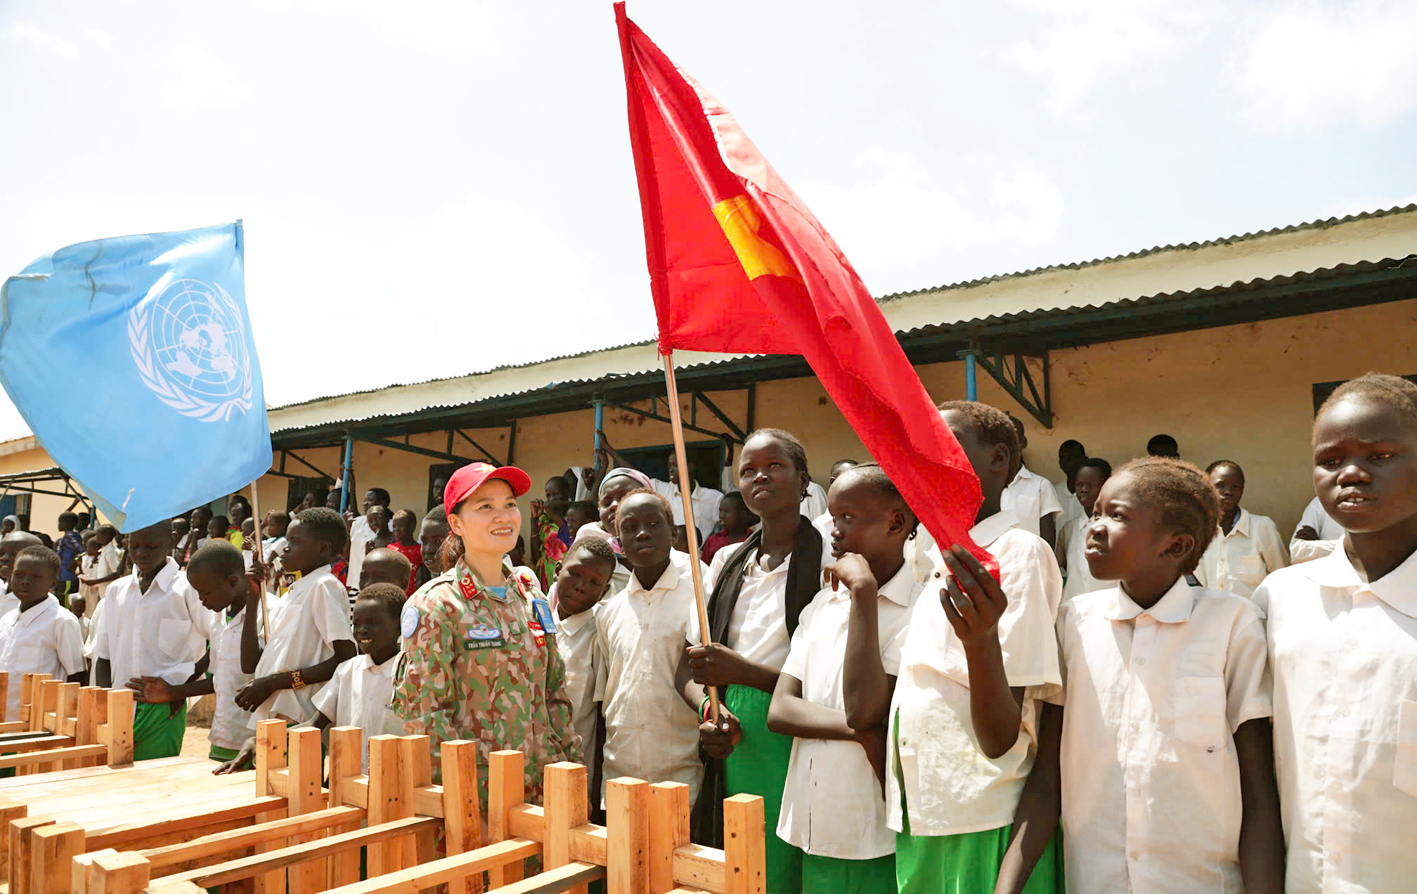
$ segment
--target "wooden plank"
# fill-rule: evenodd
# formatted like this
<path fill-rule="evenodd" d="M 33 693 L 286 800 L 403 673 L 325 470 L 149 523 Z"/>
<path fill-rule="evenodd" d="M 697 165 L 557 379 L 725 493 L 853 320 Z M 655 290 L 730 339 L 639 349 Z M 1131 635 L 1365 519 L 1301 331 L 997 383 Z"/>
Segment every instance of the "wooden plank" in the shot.
<path fill-rule="evenodd" d="M 605 865 L 607 869 L 606 894 L 640 894 L 649 890 L 648 861 L 648 844 L 649 784 L 639 779 L 621 778 L 609 781 L 606 785 L 606 815 L 607 849 Z"/>
<path fill-rule="evenodd" d="M 369 795 L 368 822 L 373 826 L 412 816 L 412 768 L 404 766 L 405 753 L 401 747 L 399 737 L 383 735 L 368 738 L 370 788 Z M 387 874 L 405 868 L 403 842 L 394 838 L 369 847 L 367 858 L 368 871 L 371 876 Z"/>
<path fill-rule="evenodd" d="M 32 869 L 32 851 L 33 831 L 40 827 L 55 824 L 55 819 L 47 816 L 26 817 L 12 820 L 9 826 L 8 835 L 9 871 L 7 877 L 10 892 L 28 892 Z"/>
<path fill-rule="evenodd" d="M 76 894 L 86 894 L 93 883 L 93 863 L 96 857 L 116 853 L 112 848 L 104 850 L 93 851 L 76 856 L 72 862 L 70 890 Z"/>
<path fill-rule="evenodd" d="M 506 825 L 509 837 L 518 837 L 541 841 L 545 840 L 545 815 L 543 807 L 521 804 L 506 811 L 507 820 Z"/>
<path fill-rule="evenodd" d="M 270 778 L 272 772 L 286 767 L 286 723 L 280 720 L 265 720 L 257 723 L 256 732 L 255 779 L 257 796 L 273 795 Z"/>
<path fill-rule="evenodd" d="M 407 815 L 416 815 L 416 787 L 431 784 L 431 739 L 425 735 L 399 737 L 401 784 L 406 787 L 404 796 L 407 801 Z M 436 835 L 433 831 L 426 831 L 401 842 L 401 856 L 400 869 L 438 859 Z"/>
<path fill-rule="evenodd" d="M 583 765 L 569 762 L 557 762 L 544 766 L 546 834 L 544 845 L 545 866 L 550 870 L 570 863 L 570 845 L 571 831 L 589 822 L 587 771 Z M 588 894 L 585 886 L 576 886 L 571 889 L 576 894 Z"/>
<path fill-rule="evenodd" d="M 74 737 L 61 735 L 45 735 L 7 741 L 0 744 L 6 754 L 15 753 L 23 753 L 69 747 L 73 747 L 79 744 Z"/>
<path fill-rule="evenodd" d="M 146 859 L 133 852 L 115 852 L 96 856 L 93 862 L 90 878 L 89 894 L 137 894 L 147 888 L 150 878 L 150 870 Z"/>
<path fill-rule="evenodd" d="M 675 888 L 674 867 L 674 855 L 677 848 L 690 844 L 690 816 L 689 787 L 685 783 L 656 783 L 649 787 L 648 826 L 648 877 L 646 890 L 654 894 Z"/>
<path fill-rule="evenodd" d="M 690 885 L 721 894 L 727 890 L 726 870 L 723 850 L 694 844 L 689 844 L 676 849 L 673 860 L 673 877 L 677 883 Z"/>
<path fill-rule="evenodd" d="M 109 690 L 104 700 L 105 720 L 100 724 L 99 740 L 108 745 L 107 765 L 111 767 L 129 766 L 134 763 L 133 752 L 134 691 L 126 689 Z"/>
<path fill-rule="evenodd" d="M 8 801 L 0 802 L 0 881 L 8 881 L 9 851 L 9 831 L 11 822 L 24 817 L 28 815 L 28 809 L 25 804 Z"/>
<path fill-rule="evenodd" d="M 34 829 L 32 835 L 31 871 L 29 894 L 67 894 L 72 872 L 72 859 L 85 851 L 85 837 L 82 827 L 73 823 L 56 823 Z"/>
<path fill-rule="evenodd" d="M 764 802 L 760 796 L 741 794 L 724 799 L 724 845 L 727 894 L 766 894 Z"/>
<path fill-rule="evenodd" d="M 248 824 L 250 819 L 274 811 L 284 812 L 285 800 L 276 798 L 262 798 L 234 807 L 182 816 L 176 816 L 152 822 L 111 828 L 101 832 L 91 832 L 88 836 L 90 849 L 112 848 L 129 850 L 160 847 L 183 842 L 215 832 L 214 826 L 227 826 L 231 828 Z"/>
<path fill-rule="evenodd" d="M 442 884 L 450 885 L 460 879 L 508 864 L 520 864 L 542 851 L 539 843 L 522 839 L 509 839 L 474 850 L 378 877 L 372 876 L 367 880 L 338 889 L 332 894 L 409 894 Z"/>
<path fill-rule="evenodd" d="M 328 804 L 331 809 L 357 810 L 362 817 L 366 813 L 363 809 L 349 806 L 349 797 L 354 787 L 350 781 L 354 778 L 362 778 L 363 743 L 363 731 L 357 727 L 334 727 L 329 730 L 329 781 Z M 358 881 L 360 867 L 359 852 L 349 851 L 332 856 L 329 861 L 330 887 L 338 887 Z"/>
<path fill-rule="evenodd" d="M 525 795 L 524 758 L 520 751 L 503 750 L 490 753 L 488 775 L 488 840 L 495 843 L 510 838 L 509 811 L 524 804 Z M 513 862 L 488 868 L 489 886 L 493 889 L 524 878 L 524 864 L 518 860 Z"/>
<path fill-rule="evenodd" d="M 483 844 L 481 812 L 477 783 L 477 742 L 459 740 L 441 743 L 440 754 L 447 853 L 450 857 L 479 849 Z M 465 877 L 462 883 L 450 882 L 449 894 L 481 894 L 483 889 L 481 873 L 475 873 Z"/>
<path fill-rule="evenodd" d="M 608 851 L 607 830 L 603 827 L 595 825 L 587 825 L 572 830 L 570 842 L 570 857 L 573 862 L 592 863 L 603 866 L 608 865 Z"/>
<path fill-rule="evenodd" d="M 344 806 L 243 827 L 235 830 L 203 836 L 186 842 L 139 850 L 157 871 L 180 863 L 223 856 L 260 844 L 320 830 L 324 830 L 362 820 L 366 812 L 359 808 Z"/>
<path fill-rule="evenodd" d="M 320 811 L 325 808 L 324 790 L 322 786 L 323 762 L 321 731 L 313 728 L 288 730 L 288 755 L 290 782 L 287 798 L 287 815 L 293 817 Z M 322 859 L 303 862 L 288 874 L 289 894 L 315 894 L 326 887 L 326 863 Z M 322 837 L 320 832 L 309 832 L 291 837 L 289 844 L 300 844 Z"/>
<path fill-rule="evenodd" d="M 62 764 L 72 759 L 100 756 L 108 756 L 108 747 L 101 745 L 88 745 L 52 749 L 27 753 L 19 753 L 0 756 L 0 769 L 7 768 L 35 768 L 49 764 Z M 62 769 L 73 769 L 66 765 Z"/>
<path fill-rule="evenodd" d="M 558 868 L 548 870 L 525 880 L 511 884 L 499 890 L 496 894 L 557 894 L 561 892 L 586 889 L 588 883 L 605 877 L 606 873 L 605 867 L 589 864 L 574 862 Z"/>
<path fill-rule="evenodd" d="M 343 850 L 375 845 L 412 834 L 423 828 L 436 827 L 437 821 L 431 818 L 411 817 L 388 823 L 271 851 L 165 877 L 164 882 L 190 881 L 203 887 L 212 887 L 296 865 L 307 860 L 320 859 Z"/>
<path fill-rule="evenodd" d="M 10 689 L 10 672 L 0 673 L 0 722 L 12 721 L 14 718 L 7 716 L 8 710 L 8 696 Z"/>

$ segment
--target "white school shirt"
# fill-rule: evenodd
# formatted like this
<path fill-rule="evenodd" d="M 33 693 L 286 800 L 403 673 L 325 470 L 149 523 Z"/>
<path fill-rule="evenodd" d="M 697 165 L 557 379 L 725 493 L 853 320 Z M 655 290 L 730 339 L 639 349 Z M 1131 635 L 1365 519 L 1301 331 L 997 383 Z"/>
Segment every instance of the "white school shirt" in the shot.
<path fill-rule="evenodd" d="M 368 771 L 368 738 L 378 735 L 404 735 L 404 722 L 392 711 L 393 683 L 399 657 L 398 652 L 382 664 L 375 664 L 371 656 L 362 653 L 338 665 L 331 681 L 314 696 L 313 707 L 337 726 L 356 726 L 363 731 L 362 754 L 363 773 Z"/>
<path fill-rule="evenodd" d="M 1183 576 L 1149 609 L 1142 609 L 1119 586 L 1084 594 L 1063 603 L 1057 625 L 1066 690 L 1048 700 L 1065 706 L 1060 755 L 1066 886 L 1075 892 L 1148 892 L 1241 891 L 1239 844 L 1242 810 L 1239 758 L 1232 736 L 1243 722 L 1272 715 L 1263 615 L 1255 604 L 1230 592 L 1190 587 Z"/>
<path fill-rule="evenodd" d="M 1040 533 L 1040 519 L 1046 516 L 1061 514 L 1063 510 L 1051 482 L 1033 473 L 1025 466 L 1021 466 L 1018 473 L 1001 494 L 1001 510 L 1011 511 L 1018 517 L 1020 528 L 1036 535 Z M 1055 518 L 1055 530 L 1059 522 Z"/>
<path fill-rule="evenodd" d="M 265 647 L 255 673 L 256 677 L 304 668 L 327 660 L 334 655 L 333 643 L 343 640 L 353 641 L 347 590 L 331 572 L 329 565 L 324 565 L 294 583 L 282 598 L 275 600 L 269 609 L 270 629 Z M 327 684 L 312 683 L 299 690 L 287 689 L 277 691 L 253 712 L 254 721 L 270 719 L 279 714 L 299 722 L 309 718 L 314 707 L 314 698 Z"/>
<path fill-rule="evenodd" d="M 1269 660 L 1274 678 L 1274 746 L 1287 853 L 1286 890 L 1290 892 L 1394 892 L 1411 890 L 1417 875 L 1417 851 L 1411 836 L 1417 825 L 1417 553 L 1379 580 L 1365 583 L 1343 547 L 1328 556 L 1275 572 L 1255 592 L 1253 599 L 1268 615 Z"/>
<path fill-rule="evenodd" d="M 212 676 L 215 698 L 215 706 L 209 737 L 210 743 L 220 748 L 239 750 L 247 739 L 255 735 L 253 714 L 236 705 L 235 698 L 237 692 L 255 677 L 251 674 L 243 673 L 241 669 L 241 645 L 246 609 L 244 605 L 234 616 L 228 616 L 225 611 L 208 611 L 204 621 L 206 637 L 209 643 L 209 670 Z M 258 642 L 264 644 L 259 615 L 255 618 L 258 629 Z"/>
<path fill-rule="evenodd" d="M 116 538 L 104 546 L 100 551 L 99 559 L 102 561 L 96 566 L 97 572 L 95 576 L 100 578 L 109 576 L 121 570 L 123 559 L 123 552 L 118 548 Z"/>
<path fill-rule="evenodd" d="M 1318 535 L 1318 541 L 1310 541 L 1291 538 L 1289 545 L 1291 563 L 1297 564 L 1319 558 L 1333 552 L 1346 533 L 1342 527 L 1326 513 L 1319 499 L 1315 496 L 1306 507 L 1295 530 L 1307 526 L 1312 528 Z"/>
<path fill-rule="evenodd" d="M 809 481 L 806 494 L 800 504 L 799 510 L 801 515 L 809 519 L 815 519 L 828 511 L 827 495 L 825 490 L 814 481 Z"/>
<path fill-rule="evenodd" d="M 347 580 L 351 582 L 357 587 L 360 577 L 363 561 L 366 554 L 365 544 L 370 544 L 370 550 L 376 537 L 365 516 L 361 515 L 352 522 L 349 534 L 350 544 Z"/>
<path fill-rule="evenodd" d="M 1114 586 L 1114 582 L 1101 582 L 1092 576 L 1085 554 L 1087 533 L 1092 520 L 1088 517 L 1079 516 L 1066 523 L 1059 529 L 1055 553 L 1066 566 L 1062 600 L 1066 601 L 1078 595 Z"/>
<path fill-rule="evenodd" d="M 1083 507 L 1074 493 L 1068 489 L 1067 481 L 1065 477 L 1063 480 L 1053 483 L 1054 492 L 1061 507 L 1062 514 L 1057 521 L 1057 527 L 1061 528 L 1064 523 L 1083 516 Z"/>
<path fill-rule="evenodd" d="M 602 601 L 596 610 L 596 695 L 605 717 L 604 779 L 630 776 L 652 782 L 681 782 L 690 786 L 690 802 L 696 800 L 703 772 L 699 754 L 698 715 L 685 703 L 673 681 L 688 638 L 688 621 L 696 612 L 692 573 L 687 563 L 671 563 L 651 588 L 646 588 L 634 574 L 625 590 Z"/>
<path fill-rule="evenodd" d="M 749 660 L 779 670 L 787 658 L 791 644 L 786 625 L 786 590 L 790 556 L 771 572 L 765 568 L 765 557 L 760 554 L 752 559 L 745 570 L 739 596 L 731 615 L 725 645 Z M 744 546 L 743 542 L 722 547 L 713 557 L 704 585 L 707 599 L 728 560 Z M 690 617 L 686 635 L 687 641 L 696 645 L 701 642 L 697 612 L 691 603 L 689 610 Z M 823 541 L 821 569 L 832 562 L 829 541 Z"/>
<path fill-rule="evenodd" d="M 696 530 L 703 538 L 707 538 L 717 526 L 719 505 L 723 497 L 723 492 L 710 488 L 706 488 L 694 482 L 691 499 Z M 684 526 L 683 500 L 677 485 L 671 482 L 651 478 L 652 489 L 668 500 L 673 514 L 673 521 L 676 526 Z"/>
<path fill-rule="evenodd" d="M 853 741 L 794 738 L 776 833 L 781 839 L 811 855 L 850 860 L 869 860 L 895 853 L 895 834 L 889 827 L 883 791 L 863 748 Z M 835 591 L 825 587 L 802 613 L 783 672 L 801 681 L 804 701 L 844 712 L 843 671 L 851 606 L 850 591 L 844 586 Z M 898 676 L 902 643 L 912 607 L 925 585 L 916 582 L 909 566 L 905 565 L 878 590 L 877 604 L 879 649 L 883 666 L 889 676 Z"/>
<path fill-rule="evenodd" d="M 283 536 L 266 540 L 263 544 L 263 561 L 269 569 L 280 556 L 287 542 L 287 538 Z"/>
<path fill-rule="evenodd" d="M 101 618 L 104 613 L 104 600 L 100 600 L 99 605 L 95 609 L 88 628 L 84 630 L 83 653 L 86 663 L 91 666 L 93 661 L 96 645 L 97 633 L 101 624 Z"/>
<path fill-rule="evenodd" d="M 1289 565 L 1288 552 L 1273 521 L 1267 517 L 1252 514 L 1241 507 L 1238 519 L 1228 534 L 1218 533 L 1215 548 L 1223 552 L 1224 578 L 1220 585 L 1211 584 L 1215 589 L 1226 590 L 1248 598 L 1268 574 Z"/>
<path fill-rule="evenodd" d="M 1054 625 L 1062 587 L 1061 575 L 1049 546 L 1041 538 L 1021 529 L 1013 512 L 999 512 L 972 527 L 970 537 L 997 558 L 1008 605 L 997 627 L 1009 686 L 1025 688 L 1020 733 L 1012 749 L 993 761 L 981 753 L 972 727 L 967 662 L 963 647 L 949 622 L 939 596 L 947 571 L 932 579 L 914 605 L 901 654 L 901 666 L 890 713 L 890 763 L 903 777 L 912 835 L 952 835 L 995 829 L 1011 824 L 1022 789 L 1033 765 L 1036 751 L 1038 700 L 1058 690 L 1061 678 Z M 895 772 L 886 775 L 889 828 L 902 831 L 902 790 Z"/>
<path fill-rule="evenodd" d="M 60 606 L 56 597 L 50 595 L 28 610 L 11 609 L 0 618 L 0 670 L 11 674 L 5 718 L 8 722 L 18 720 L 21 690 L 19 674 L 27 673 L 43 673 L 63 682 L 68 675 L 82 672 L 84 668 L 83 644 L 79 622 L 71 612 Z"/>
<path fill-rule="evenodd" d="M 0 580 L 0 616 L 13 609 L 17 609 L 19 605 L 19 599 L 9 592 L 7 582 Z"/>
<path fill-rule="evenodd" d="M 572 724 L 583 744 L 583 753 L 589 755 L 593 747 L 597 715 L 595 688 L 597 670 L 595 650 L 596 629 L 596 613 L 606 597 L 602 597 L 602 602 L 583 612 L 564 618 L 556 616 L 556 644 L 565 668 L 565 693 L 572 706 Z M 557 605 L 555 584 L 547 595 L 551 606 Z"/>
<path fill-rule="evenodd" d="M 123 687 L 130 679 L 146 676 L 160 677 L 169 684 L 183 684 L 193 675 L 196 663 L 206 651 L 204 615 L 208 612 L 174 560 L 169 556 L 146 591 L 140 590 L 138 569 L 110 584 L 100 604 L 108 607 L 95 620 L 94 658 L 109 660 L 113 687 Z"/>

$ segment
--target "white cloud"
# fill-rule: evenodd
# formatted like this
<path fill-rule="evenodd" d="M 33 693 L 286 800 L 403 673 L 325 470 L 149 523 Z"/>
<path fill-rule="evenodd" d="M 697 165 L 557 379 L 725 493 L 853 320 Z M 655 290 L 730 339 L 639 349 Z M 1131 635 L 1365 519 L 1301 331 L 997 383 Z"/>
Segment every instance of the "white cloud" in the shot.
<path fill-rule="evenodd" d="M 924 166 L 909 155 L 873 149 L 863 154 L 857 164 L 869 172 L 864 182 L 848 185 L 804 182 L 796 189 L 858 268 L 884 268 L 932 259 L 944 252 L 1004 243 L 1037 245 L 1055 236 L 1064 213 L 1061 191 L 1044 173 L 1025 163 L 1008 166 L 985 160 L 961 165 L 958 186 L 943 187 Z"/>
<path fill-rule="evenodd" d="M 378 31 L 411 39 L 428 47 L 457 51 L 485 50 L 491 47 L 490 35 L 494 19 L 492 4 L 478 0 L 359 0 L 306 0 L 309 6 L 319 11 L 341 15 L 360 15 L 372 22 Z"/>
<path fill-rule="evenodd" d="M 112 45 L 113 40 L 112 36 L 98 28 L 85 28 L 85 34 L 96 43 L 105 47 Z"/>
<path fill-rule="evenodd" d="M 1417 31 L 1417 4 L 1407 0 L 1353 0 L 1349 2 L 1302 2 L 1264 13 L 1254 22 L 1246 49 L 1231 83 L 1244 102 L 1246 116 L 1269 130 L 1316 131 L 1336 125 L 1353 124 L 1371 128 L 1387 124 L 1417 106 L 1417 55 L 1411 48 L 1412 34 Z"/>
<path fill-rule="evenodd" d="M 59 35 L 28 22 L 17 22 L 10 23 L 4 32 L 5 37 L 10 41 L 27 43 L 35 49 L 67 59 L 76 58 L 79 54 L 78 48 L 70 41 Z"/>
<path fill-rule="evenodd" d="M 1056 115 L 1074 111 L 1102 83 L 1177 51 L 1201 36 L 1212 17 L 1209 0 L 1015 0 L 1015 4 L 1040 22 L 1037 34 L 1004 47 L 1003 57 L 1025 72 L 1042 76 L 1049 83 L 1052 110 Z"/>
<path fill-rule="evenodd" d="M 181 112 L 189 111 L 201 105 L 207 105 L 216 100 L 244 99 L 249 95 L 237 70 L 224 64 L 212 52 L 192 47 L 181 47 L 173 52 L 171 65 L 167 71 L 168 82 L 164 88 L 164 98 L 169 109 Z"/>

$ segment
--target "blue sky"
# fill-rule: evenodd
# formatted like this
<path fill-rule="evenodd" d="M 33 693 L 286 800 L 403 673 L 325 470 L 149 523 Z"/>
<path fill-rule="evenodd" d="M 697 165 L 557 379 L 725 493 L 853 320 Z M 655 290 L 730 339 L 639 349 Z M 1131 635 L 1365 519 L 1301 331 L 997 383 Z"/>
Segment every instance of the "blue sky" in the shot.
<path fill-rule="evenodd" d="M 0 0 L 0 276 L 64 245 L 100 237 L 246 220 L 248 296 L 271 404 L 480 370 L 652 337 L 653 329 L 613 14 L 609 0 L 534 3 L 296 0 L 229 3 Z M 986 4 L 631 0 L 629 15 L 725 105 L 841 244 L 876 295 L 1416 202 L 1417 4 L 1405 1 L 1017 0 Z M 0 397 L 0 439 L 24 434 L 23 422 Z"/>

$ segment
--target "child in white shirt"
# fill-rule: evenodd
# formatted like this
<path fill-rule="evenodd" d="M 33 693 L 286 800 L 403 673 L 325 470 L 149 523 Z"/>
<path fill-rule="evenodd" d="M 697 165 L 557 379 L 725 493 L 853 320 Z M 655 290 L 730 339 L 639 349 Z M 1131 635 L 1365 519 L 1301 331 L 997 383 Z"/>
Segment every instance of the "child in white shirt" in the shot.
<path fill-rule="evenodd" d="M 1027 872 L 1062 818 L 1068 892 L 1104 894 L 1116 891 L 1282 891 L 1283 845 L 1269 739 L 1271 687 L 1266 665 L 1263 614 L 1253 603 L 1232 593 L 1190 586 L 1186 580 L 1216 528 L 1219 500 L 1208 479 L 1194 466 L 1166 457 L 1131 462 L 1102 488 L 1087 557 L 1094 576 L 1120 585 L 1074 597 L 1062 606 L 1057 625 L 1066 687 L 1044 712 L 1038 759 L 1021 800 L 998 891 L 1020 891 Z"/>
<path fill-rule="evenodd" d="M 228 761 L 235 757 L 245 741 L 254 736 L 254 724 L 251 713 L 236 704 L 235 695 L 253 678 L 241 668 L 241 649 L 248 595 L 261 585 L 261 573 L 249 574 L 243 564 L 243 553 L 227 540 L 211 540 L 192 555 L 185 571 L 188 583 L 197 593 L 206 614 L 194 619 L 209 643 L 208 673 L 181 684 L 170 684 L 158 678 L 147 678 L 144 682 L 145 699 L 161 703 L 180 701 L 211 693 L 215 695 L 215 706 L 209 734 L 209 758 L 215 761 Z"/>
<path fill-rule="evenodd" d="M 595 699 L 597 676 L 596 647 L 597 631 L 596 610 L 607 591 L 618 561 L 607 540 L 591 537 L 574 542 L 565 554 L 548 596 L 557 616 L 557 647 L 565 666 L 565 692 L 572 705 L 572 724 L 581 740 L 583 755 L 595 755 L 598 741 L 603 746 L 603 719 Z M 600 784 L 592 772 L 586 781 L 595 801 L 599 796 Z"/>
<path fill-rule="evenodd" d="M 904 555 L 904 545 L 916 526 L 915 517 L 878 464 L 854 465 L 836 478 L 827 494 L 831 517 L 830 550 L 835 561 L 825 569 L 828 584 L 803 612 L 769 707 L 768 726 L 773 732 L 795 736 L 776 833 L 783 841 L 802 850 L 802 891 L 895 891 L 895 834 L 889 829 L 883 790 L 886 768 L 886 716 L 855 717 L 846 710 L 842 667 L 852 646 L 878 654 L 881 672 L 869 684 L 883 691 L 880 705 L 888 704 L 899 670 L 900 651 L 911 609 L 924 585 L 916 582 Z"/>
<path fill-rule="evenodd" d="M 1001 496 L 1001 510 L 1011 512 L 1018 517 L 1020 528 L 1043 538 L 1051 548 L 1056 544 L 1056 535 L 1063 516 L 1063 508 L 1053 484 L 1027 468 L 1023 461 L 1023 451 L 1028 444 L 1023 423 L 1015 417 L 1009 416 L 1020 449 L 1015 458 L 1017 472 L 1007 484 Z"/>
<path fill-rule="evenodd" d="M 242 668 L 256 677 L 237 694 L 237 705 L 252 712 L 255 722 L 278 717 L 297 723 L 314 713 L 313 698 L 333 676 L 337 666 L 355 656 L 347 591 L 330 570 L 330 563 L 342 553 L 346 535 L 343 519 L 332 510 L 318 507 L 302 511 L 290 525 L 282 558 L 284 570 L 302 575 L 269 609 L 269 626 L 264 647 L 258 646 L 256 632 L 260 609 L 258 593 L 249 594 L 243 635 Z"/>
<path fill-rule="evenodd" d="M 1106 588 L 1105 584 L 1092 577 L 1085 555 L 1088 530 L 1092 522 L 1094 505 L 1102 487 L 1112 474 L 1111 464 L 1101 458 L 1085 458 L 1074 476 L 1074 498 L 1083 514 L 1064 524 L 1060 531 L 1055 552 L 1064 575 L 1063 602 L 1079 594 Z"/>
<path fill-rule="evenodd" d="M 602 778 L 634 777 L 651 782 L 681 782 L 690 786 L 690 802 L 696 799 L 703 772 L 699 752 L 699 719 L 678 693 L 674 682 L 695 604 L 691 567 L 699 559 L 686 556 L 683 564 L 672 561 L 673 515 L 667 499 L 650 489 L 634 491 L 620 501 L 615 518 L 621 548 L 633 571 L 627 588 L 604 600 L 596 610 L 597 700 L 601 701 L 605 722 Z"/>
<path fill-rule="evenodd" d="M 11 722 L 19 719 L 20 695 L 20 675 L 27 673 L 44 673 L 56 680 L 79 681 L 84 671 L 82 639 L 77 617 L 61 606 L 51 590 L 60 573 L 60 560 L 57 553 L 43 546 L 30 546 L 18 552 L 11 571 L 10 590 L 20 603 L 0 617 L 0 670 L 11 674 L 4 719 Z"/>
<path fill-rule="evenodd" d="M 1245 487 L 1244 472 L 1238 464 L 1226 459 L 1209 464 L 1206 473 L 1219 494 L 1221 535 L 1212 548 L 1221 551 L 1224 581 L 1210 585 L 1248 598 L 1268 574 L 1289 565 L 1289 554 L 1273 521 L 1267 517 L 1252 514 L 1240 506 Z"/>
<path fill-rule="evenodd" d="M 1021 527 L 1015 513 L 1000 509 L 1000 497 L 1018 458 L 1018 441 L 1014 426 L 1001 410 L 976 402 L 951 401 L 939 405 L 942 417 L 960 443 L 980 481 L 983 498 L 970 538 L 997 559 L 998 581 L 963 546 L 944 544 L 927 550 L 938 568 L 914 605 L 901 652 L 899 677 L 889 708 L 890 732 L 886 800 L 889 826 L 897 832 L 896 861 L 900 894 L 921 894 L 943 890 L 992 891 L 1010 835 L 1010 825 L 1036 752 L 1038 700 L 1056 692 L 1061 684 L 1054 625 L 1063 583 L 1049 544 Z M 853 681 L 876 679 L 882 674 L 879 652 L 847 652 L 847 711 L 876 717 L 883 709 L 880 687 L 871 687 L 867 705 L 853 704 L 866 690 Z M 1027 892 L 1056 890 L 1057 859 L 1044 859 L 1033 874 Z"/>
<path fill-rule="evenodd" d="M 1369 374 L 1341 385 L 1318 412 L 1313 431 L 1314 485 L 1324 510 L 1348 532 L 1336 549 L 1324 557 L 1275 572 L 1254 592 L 1255 603 L 1267 613 L 1269 658 L 1274 678 L 1274 746 L 1288 855 L 1285 881 L 1290 891 L 1408 891 L 1417 875 L 1417 852 L 1410 832 L 1417 827 L 1417 486 L 1417 385 L 1396 376 Z"/>

